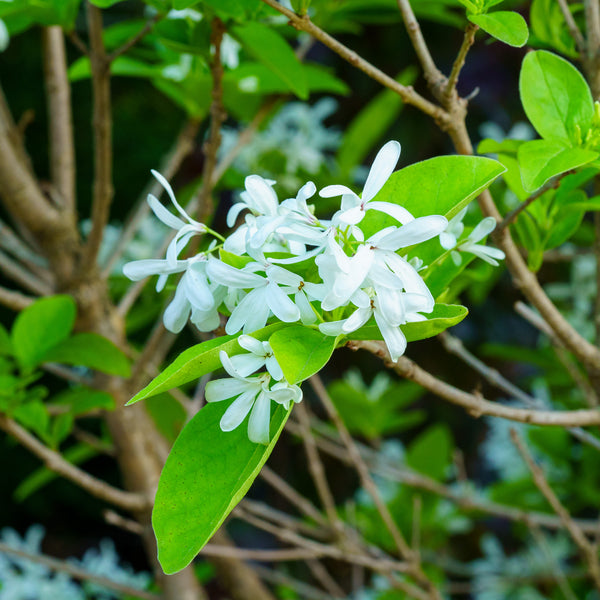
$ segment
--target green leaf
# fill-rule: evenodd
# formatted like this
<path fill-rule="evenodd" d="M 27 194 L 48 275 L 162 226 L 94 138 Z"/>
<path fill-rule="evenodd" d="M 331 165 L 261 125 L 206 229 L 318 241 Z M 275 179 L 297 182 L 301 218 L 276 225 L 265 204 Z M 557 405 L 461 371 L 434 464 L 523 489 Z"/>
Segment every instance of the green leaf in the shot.
<path fill-rule="evenodd" d="M 108 8 L 118 3 L 125 1 L 126 0 L 89 0 L 91 4 L 95 5 L 101 8 Z"/>
<path fill-rule="evenodd" d="M 468 313 L 468 309 L 462 305 L 446 304 L 438 304 L 436 303 L 432 312 L 427 317 L 426 321 L 413 322 L 402 325 L 400 327 L 408 342 L 421 340 L 435 336 L 448 328 L 457 324 L 465 318 Z M 368 340 L 383 339 L 379 329 L 375 324 L 374 320 L 370 320 L 366 325 L 354 332 L 347 335 L 348 339 L 363 340 Z"/>
<path fill-rule="evenodd" d="M 117 346 L 107 339 L 95 333 L 79 333 L 61 342 L 47 351 L 40 361 L 87 367 L 105 373 L 128 378 L 131 372 L 129 360 Z"/>
<path fill-rule="evenodd" d="M 163 393 L 146 399 L 145 404 L 146 411 L 150 414 L 157 428 L 167 441 L 173 443 L 177 437 L 188 418 L 188 414 L 182 404 L 170 395 L 166 393 Z"/>
<path fill-rule="evenodd" d="M 206 374 L 222 368 L 219 356 L 220 351 L 225 350 L 229 356 L 239 353 L 240 347 L 237 341 L 237 336 L 222 336 L 191 347 L 183 352 L 160 374 L 126 404 L 131 404 L 148 397 L 156 395 L 195 380 Z M 270 335 L 278 329 L 286 325 L 279 322 L 252 333 L 253 337 L 262 340 L 268 339 Z"/>
<path fill-rule="evenodd" d="M 173 446 L 160 477 L 152 518 L 152 522 L 158 545 L 158 558 L 165 573 L 172 574 L 186 567 L 193 559 L 220 526 L 231 511 L 245 494 L 269 456 L 290 413 L 282 406 L 278 405 L 271 419 L 271 440 L 268 446 L 249 442 L 246 427 L 242 425 L 233 431 L 225 433 L 219 428 L 219 421 L 229 405 L 225 401 L 206 405 L 184 428 Z"/>
<path fill-rule="evenodd" d="M 530 192 L 538 189 L 552 177 L 587 164 L 599 157 L 598 153 L 587 149 L 567 147 L 562 141 L 534 140 L 521 145 L 517 154 L 524 189 Z"/>
<path fill-rule="evenodd" d="M 549 140 L 560 140 L 570 145 L 579 145 L 581 136 L 590 129 L 594 110 L 591 92 L 585 80 L 579 71 L 567 61 L 547 51 L 529 52 L 524 59 L 520 75 L 519 87 L 522 104 L 530 121 L 542 138 Z"/>
<path fill-rule="evenodd" d="M 11 356 L 13 351 L 11 342 L 10 335 L 6 329 L 0 324 L 0 356 Z"/>
<path fill-rule="evenodd" d="M 520 14 L 512 11 L 498 11 L 488 14 L 472 15 L 468 16 L 469 20 L 493 37 L 513 47 L 521 47 L 525 45 L 529 37 L 529 33 L 526 21 Z"/>
<path fill-rule="evenodd" d="M 49 417 L 48 412 L 43 402 L 39 401 L 31 401 L 19 406 L 12 412 L 12 417 L 25 427 L 31 430 L 44 439 L 48 431 L 49 423 Z"/>
<path fill-rule="evenodd" d="M 272 29 L 256 22 L 252 22 L 241 26 L 234 27 L 231 32 L 242 44 L 249 53 L 269 68 L 301 99 L 305 100 L 309 97 L 305 74 L 301 64 L 286 40 L 279 34 Z"/>
<path fill-rule="evenodd" d="M 577 59 L 578 53 L 576 49 L 574 40 L 570 34 L 561 9 L 559 3 L 555 0 L 533 0 L 531 6 L 529 15 L 532 32 L 535 37 L 542 43 L 554 48 L 562 54 Z M 568 6 L 571 11 L 581 10 L 581 6 L 570 4 Z"/>
<path fill-rule="evenodd" d="M 63 406 L 68 408 L 69 412 L 75 416 L 83 415 L 92 411 L 99 410 L 114 410 L 115 406 L 115 402 L 113 398 L 109 393 L 81 386 L 69 389 L 54 396 L 51 404 L 54 406 Z"/>
<path fill-rule="evenodd" d="M 502 164 L 495 160 L 483 157 L 453 155 L 437 157 L 408 166 L 392 174 L 384 186 L 376 196 L 376 200 L 389 202 L 403 206 L 415 217 L 437 214 L 445 216 L 450 219 L 454 216 L 482 191 L 488 187 L 496 178 L 506 170 Z M 389 225 L 398 225 L 394 219 L 378 211 L 369 211 L 361 223 L 361 227 L 367 236 L 371 235 Z"/>
<path fill-rule="evenodd" d="M 439 424 L 429 428 L 414 441 L 410 445 L 406 455 L 406 461 L 409 466 L 416 470 L 437 480 L 443 480 L 447 467 L 450 462 L 453 443 L 451 434 L 447 426 Z"/>
<path fill-rule="evenodd" d="M 342 173 L 349 175 L 352 169 L 363 162 L 367 155 L 388 129 L 396 120 L 404 104 L 399 95 L 391 90 L 383 90 L 372 99 L 358 114 L 346 129 L 343 139 L 337 154 L 337 162 Z M 416 78 L 417 72 L 416 68 L 408 67 L 395 79 L 404 85 L 411 85 Z"/>
<path fill-rule="evenodd" d="M 162 68 L 151 64 L 125 56 L 120 56 L 110 63 L 110 74 L 117 76 L 124 76 L 144 78 L 150 79 L 161 75 Z M 89 58 L 84 56 L 75 61 L 68 69 L 68 75 L 71 82 L 87 79 L 91 77 L 91 67 Z"/>
<path fill-rule="evenodd" d="M 335 348 L 336 338 L 322 334 L 319 330 L 297 325 L 293 325 L 279 330 L 270 336 L 269 343 L 287 381 L 291 384 L 300 383 L 322 369 L 328 361 Z"/>
<path fill-rule="evenodd" d="M 68 295 L 58 295 L 38 300 L 19 314 L 12 329 L 12 341 L 15 355 L 20 366 L 25 369 L 34 367 L 41 362 L 48 350 L 68 337 L 74 325 L 76 314 L 76 306 L 74 300 Z"/>

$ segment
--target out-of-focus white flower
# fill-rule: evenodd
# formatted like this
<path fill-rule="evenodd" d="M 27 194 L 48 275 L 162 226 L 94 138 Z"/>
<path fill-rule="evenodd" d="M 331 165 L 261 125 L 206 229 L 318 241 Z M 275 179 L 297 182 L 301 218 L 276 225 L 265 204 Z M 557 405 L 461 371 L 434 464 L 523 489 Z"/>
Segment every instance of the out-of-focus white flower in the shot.
<path fill-rule="evenodd" d="M 468 236 L 466 240 L 458 245 L 457 250 L 461 252 L 468 252 L 473 254 L 490 264 L 497 267 L 499 264 L 496 259 L 504 260 L 505 256 L 503 250 L 477 243 L 494 230 L 496 226 L 496 220 L 492 217 L 486 217 L 478 224 Z M 456 263 L 456 258 L 454 257 Z"/>
<path fill-rule="evenodd" d="M 381 148 L 374 161 L 360 197 L 346 186 L 340 185 L 331 185 L 324 188 L 320 191 L 320 197 L 331 197 L 342 196 L 341 209 L 334 217 L 334 222 L 338 221 L 348 225 L 355 225 L 362 220 L 367 210 L 376 210 L 388 214 L 403 224 L 410 222 L 413 218 L 409 211 L 398 205 L 385 202 L 373 201 L 373 199 L 387 181 L 396 165 L 400 154 L 400 144 L 396 141 L 390 141 Z"/>
<path fill-rule="evenodd" d="M 291 385 L 284 381 L 277 382 L 270 388 L 271 377 L 269 373 L 248 377 L 241 375 L 225 351 L 220 351 L 221 363 L 230 377 L 211 381 L 207 384 L 205 394 L 207 402 L 217 402 L 236 397 L 233 403 L 228 407 L 220 421 L 220 426 L 223 431 L 228 432 L 234 430 L 245 420 L 246 416 L 250 413 L 248 425 L 248 437 L 253 442 L 268 445 L 271 407 L 271 401 L 281 404 L 287 409 L 292 402 L 296 403 L 302 401 L 302 390 L 296 385 Z"/>
<path fill-rule="evenodd" d="M 278 381 L 283 378 L 283 373 L 275 357 L 268 341 L 260 341 L 248 335 L 243 334 L 238 337 L 238 342 L 241 347 L 249 352 L 230 357 L 231 362 L 234 366 L 237 372 L 243 377 L 250 375 L 265 366 L 272 378 Z"/>
<path fill-rule="evenodd" d="M 441 246 L 447 250 L 453 249 L 457 244 L 457 242 L 464 230 L 464 225 L 462 221 L 467 211 L 467 206 L 450 220 L 445 230 L 439 236 Z"/>
<path fill-rule="evenodd" d="M 220 50 L 222 64 L 231 69 L 236 69 L 239 65 L 239 53 L 241 49 L 241 45 L 232 37 L 229 34 L 225 33 L 222 38 Z"/>
<path fill-rule="evenodd" d="M 4 21 L 0 18 L 0 53 L 6 50 L 9 44 L 10 40 L 10 35 L 7 27 Z"/>

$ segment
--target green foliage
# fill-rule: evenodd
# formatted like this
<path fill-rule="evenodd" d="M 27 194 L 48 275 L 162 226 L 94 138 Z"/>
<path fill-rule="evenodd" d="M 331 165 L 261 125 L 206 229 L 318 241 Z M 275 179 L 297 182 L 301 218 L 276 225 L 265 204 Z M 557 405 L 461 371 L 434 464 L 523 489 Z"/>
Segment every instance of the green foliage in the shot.
<path fill-rule="evenodd" d="M 453 445 L 451 433 L 448 427 L 442 424 L 438 424 L 430 427 L 412 442 L 407 451 L 406 460 L 407 464 L 414 469 L 436 480 L 443 480 L 451 460 Z"/>
<path fill-rule="evenodd" d="M 16 35 L 36 25 L 48 26 L 53 25 L 59 25 L 68 30 L 72 29 L 82 0 L 16 0 L 7 2 L 0 2 L 0 17 L 5 23 L 11 35 Z"/>
<path fill-rule="evenodd" d="M 321 370 L 330 359 L 336 344 L 336 338 L 324 335 L 319 330 L 293 325 L 274 332 L 269 338 L 269 343 L 287 381 L 291 384 L 300 383 Z"/>
<path fill-rule="evenodd" d="M 281 406 L 277 407 L 271 419 L 271 433 L 269 445 L 255 444 L 249 441 L 246 431 L 241 427 L 225 434 L 219 429 L 219 422 L 226 408 L 222 403 L 213 403 L 206 406 L 186 425 L 177 439 L 168 458 L 160 478 L 152 517 L 152 521 L 158 544 L 158 558 L 165 573 L 172 574 L 186 567 L 206 543 L 245 494 L 269 456 L 290 413 Z"/>
<path fill-rule="evenodd" d="M 527 24 L 523 17 L 518 13 L 510 11 L 498 11 L 489 14 L 469 15 L 468 19 L 493 37 L 511 46 L 520 47 L 524 46 L 527 42 L 529 35 Z"/>
<path fill-rule="evenodd" d="M 559 3 L 554 0 L 533 0 L 530 11 L 530 20 L 532 32 L 538 42 L 551 48 L 571 58 L 576 58 L 578 54 L 575 47 L 575 43 L 569 32 L 562 12 Z M 581 4 L 568 4 L 569 9 L 573 14 L 582 9 Z"/>

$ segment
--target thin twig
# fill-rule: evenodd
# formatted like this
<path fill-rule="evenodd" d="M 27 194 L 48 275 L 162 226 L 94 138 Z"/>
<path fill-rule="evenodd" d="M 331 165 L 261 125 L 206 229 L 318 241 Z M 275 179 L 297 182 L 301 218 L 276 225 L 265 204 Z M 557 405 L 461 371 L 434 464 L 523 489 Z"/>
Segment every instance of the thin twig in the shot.
<path fill-rule="evenodd" d="M 546 499 L 554 511 L 559 517 L 573 540 L 577 546 L 583 559 L 589 568 L 589 574 L 592 579 L 597 590 L 600 591 L 600 563 L 598 559 L 598 554 L 597 547 L 591 543 L 560 501 L 550 486 L 541 468 L 537 465 L 523 441 L 515 430 L 511 428 L 511 438 L 529 469 L 532 475 L 535 485 Z"/>
<path fill-rule="evenodd" d="M 446 351 L 458 357 L 464 362 L 470 366 L 480 374 L 490 383 L 511 396 L 519 400 L 531 408 L 544 408 L 544 402 L 539 399 L 529 395 L 509 381 L 495 369 L 489 367 L 466 348 L 460 339 L 450 334 L 446 331 L 438 335 Z M 567 429 L 574 437 L 600 451 L 600 440 L 579 427 Z"/>
<path fill-rule="evenodd" d="M 318 453 L 315 441 L 310 429 L 310 419 L 306 408 L 302 402 L 296 409 L 296 413 L 298 417 L 302 433 L 302 438 L 310 472 L 322 504 L 324 508 L 330 523 L 336 530 L 341 532 L 343 527 L 336 509 L 334 498 L 328 483 L 324 467 Z"/>
<path fill-rule="evenodd" d="M 586 54 L 586 43 L 581 31 L 575 21 L 569 7 L 567 0 L 558 0 L 558 4 L 562 13 L 570 33 L 576 44 L 578 50 L 583 58 Z"/>
<path fill-rule="evenodd" d="M 600 410 L 548 411 L 523 409 L 506 406 L 489 401 L 478 394 L 469 393 L 444 382 L 425 370 L 409 359 L 403 356 L 399 358 L 397 362 L 393 362 L 390 358 L 385 345 L 376 341 L 353 341 L 348 343 L 348 347 L 352 349 L 364 349 L 381 358 L 386 366 L 392 369 L 399 375 L 420 385 L 442 399 L 462 407 L 472 416 L 477 418 L 485 415 L 499 417 L 514 421 L 538 425 L 574 427 L 600 425 Z"/>
<path fill-rule="evenodd" d="M 157 13 L 147 21 L 140 31 L 107 56 L 109 63 L 114 61 L 115 59 L 124 54 L 135 45 L 149 33 L 150 33 L 157 23 L 159 23 L 165 16 L 165 14 Z"/>
<path fill-rule="evenodd" d="M 497 231 L 507 227 L 513 223 L 523 211 L 529 207 L 532 203 L 548 191 L 554 189 L 558 188 L 562 179 L 574 171 L 569 171 L 561 175 L 550 180 L 516 207 L 507 214 L 504 218 L 497 226 Z"/>
<path fill-rule="evenodd" d="M 68 213 L 75 219 L 75 156 L 70 85 L 67 74 L 67 61 L 63 30 L 60 26 L 54 25 L 43 29 L 44 66 L 49 128 L 50 168 L 52 180 L 62 204 L 68 209 Z"/>
<path fill-rule="evenodd" d="M 21 311 L 34 302 L 36 298 L 29 296 L 27 296 L 17 291 L 11 290 L 0 286 L 0 304 L 14 311 Z"/>
<path fill-rule="evenodd" d="M 144 527 L 136 521 L 126 518 L 112 510 L 105 510 L 103 513 L 104 520 L 109 524 L 120 528 L 136 535 L 143 535 L 144 531 Z"/>
<path fill-rule="evenodd" d="M 14 548 L 3 542 L 0 542 L 0 553 L 13 556 L 39 564 L 53 571 L 64 572 L 75 579 L 83 581 L 87 581 L 122 594 L 145 600 L 160 600 L 161 596 L 153 593 L 131 587 L 112 580 L 108 578 L 91 573 L 69 562 L 50 557 L 46 555 L 31 553 L 21 549 Z"/>
<path fill-rule="evenodd" d="M 89 56 L 89 49 L 83 41 L 79 36 L 75 30 L 73 30 L 67 33 L 68 39 L 79 49 L 82 54 Z"/>
<path fill-rule="evenodd" d="M 444 97 L 448 102 L 455 92 L 459 76 L 466 60 L 466 57 L 475 39 L 475 35 L 479 27 L 473 23 L 469 22 L 466 27 L 462 43 L 456 58 L 454 62 L 444 90 Z"/>
<path fill-rule="evenodd" d="M 310 34 L 345 60 L 385 87 L 397 93 L 407 104 L 411 104 L 432 117 L 443 127 L 449 125 L 450 115 L 440 107 L 425 99 L 410 86 L 402 85 L 341 43 L 314 24 L 306 15 L 300 16 L 280 4 L 275 0 L 262 0 L 262 1 L 287 17 L 291 25 L 298 30 L 304 31 Z"/>
<path fill-rule="evenodd" d="M 23 266 L 14 261 L 11 257 L 0 251 L 0 271 L 7 277 L 17 283 L 28 291 L 41 296 L 53 294 L 53 289 L 47 282 L 42 280 L 29 271 Z"/>
<path fill-rule="evenodd" d="M 306 565 L 316 580 L 320 582 L 322 586 L 331 596 L 331 598 L 346 598 L 346 594 L 342 588 L 336 582 L 325 568 L 321 562 L 314 558 L 306 560 Z"/>
<path fill-rule="evenodd" d="M 0 414 L 0 429 L 12 436 L 24 447 L 43 461 L 47 468 L 74 483 L 95 497 L 115 505 L 123 509 L 132 511 L 145 510 L 151 505 L 151 501 L 143 495 L 124 491 L 116 488 L 92 476 L 64 459 L 61 454 L 48 448 L 12 419 Z"/>
<path fill-rule="evenodd" d="M 102 10 L 88 2 L 87 7 L 87 15 L 90 43 L 90 60 L 92 75 L 93 109 L 94 167 L 93 199 L 91 220 L 92 226 L 84 250 L 81 268 L 81 273 L 87 273 L 95 266 L 105 227 L 108 222 L 114 192 L 112 180 L 112 122 L 110 88 L 110 65 L 106 52 L 103 39 Z"/>

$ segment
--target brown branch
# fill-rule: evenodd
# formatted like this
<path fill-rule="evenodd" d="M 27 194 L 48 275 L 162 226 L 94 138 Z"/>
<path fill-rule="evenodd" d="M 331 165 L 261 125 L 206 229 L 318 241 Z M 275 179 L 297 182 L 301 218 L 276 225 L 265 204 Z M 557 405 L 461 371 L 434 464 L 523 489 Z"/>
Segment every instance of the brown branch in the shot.
<path fill-rule="evenodd" d="M 319 456 L 315 441 L 310 429 L 310 421 L 307 409 L 304 404 L 300 404 L 296 409 L 296 413 L 298 417 L 302 434 L 302 438 L 310 472 L 319 496 L 321 503 L 324 508 L 330 523 L 338 532 L 342 531 L 343 527 L 336 509 L 334 498 L 328 483 L 326 474 L 321 460 Z"/>
<path fill-rule="evenodd" d="M 19 292 L 5 288 L 0 285 L 0 304 L 14 311 L 21 311 L 34 302 L 36 298 L 22 294 Z"/>
<path fill-rule="evenodd" d="M 10 279 L 29 291 L 37 295 L 48 295 L 53 292 L 53 288 L 45 281 L 36 276 L 23 266 L 1 251 L 0 252 L 0 272 Z"/>
<path fill-rule="evenodd" d="M 198 220 L 204 223 L 211 217 L 214 211 L 214 202 L 212 197 L 213 185 L 213 176 L 217 161 L 217 155 L 221 142 L 221 128 L 227 116 L 223 104 L 223 79 L 224 71 L 221 59 L 221 42 L 226 31 L 225 24 L 216 16 L 212 21 L 210 41 L 214 51 L 210 66 L 213 83 L 211 95 L 212 99 L 210 110 L 210 125 L 209 136 L 203 146 L 204 156 L 204 161 L 202 179 L 202 185 L 198 195 Z"/>
<path fill-rule="evenodd" d="M 414 106 L 430 116 L 445 129 L 450 123 L 450 116 L 446 111 L 425 99 L 410 86 L 402 85 L 332 37 L 313 23 L 307 16 L 300 16 L 281 5 L 275 0 L 261 0 L 287 17 L 294 28 L 309 33 L 348 62 L 385 87 L 397 93 L 405 102 Z"/>
<path fill-rule="evenodd" d="M 449 102 L 456 93 L 456 88 L 459 76 L 466 60 L 466 57 L 475 39 L 475 35 L 479 27 L 473 23 L 469 22 L 466 27 L 462 44 L 460 48 L 447 81 L 443 94 L 444 99 Z"/>
<path fill-rule="evenodd" d="M 569 174 L 573 173 L 573 171 L 569 171 L 557 177 L 553 178 L 532 194 L 525 200 L 507 214 L 501 222 L 496 226 L 498 231 L 511 225 L 523 211 L 527 208 L 536 200 L 548 191 L 554 189 L 558 188 L 562 179 Z"/>
<path fill-rule="evenodd" d="M 157 13 L 150 19 L 149 19 L 139 32 L 133 36 L 122 45 L 107 56 L 109 63 L 114 61 L 115 59 L 124 54 L 141 40 L 149 33 L 150 33 L 157 23 L 159 23 L 165 16 L 165 14 Z"/>
<path fill-rule="evenodd" d="M 116 262 L 122 255 L 127 245 L 133 238 L 142 222 L 152 212 L 146 201 L 147 196 L 151 194 L 156 197 L 160 197 L 163 189 L 160 183 L 153 177 L 144 190 L 133 212 L 126 222 L 118 241 L 107 261 L 103 266 L 102 275 L 105 278 L 109 276 Z M 195 146 L 195 141 L 200 125 L 200 121 L 196 119 L 189 119 L 185 123 L 172 146 L 163 159 L 158 170 L 167 180 L 171 180 L 180 168 L 185 159 L 189 156 Z"/>
<path fill-rule="evenodd" d="M 424 75 L 431 89 L 439 88 L 446 80 L 445 76 L 439 71 L 432 58 L 423 36 L 418 22 L 413 11 L 409 0 L 396 0 L 403 19 L 406 29 L 423 70 Z"/>
<path fill-rule="evenodd" d="M 91 217 L 92 225 L 84 250 L 80 273 L 85 274 L 95 270 L 97 256 L 102 240 L 105 226 L 108 222 L 111 205 L 114 193 L 112 178 L 112 126 L 109 61 L 106 52 L 103 39 L 102 10 L 88 2 L 87 7 L 87 16 L 90 44 L 90 60 L 92 76 L 93 108 L 94 172 L 92 211 Z"/>
<path fill-rule="evenodd" d="M 352 341 L 347 344 L 349 348 L 354 349 L 362 348 L 381 358 L 386 366 L 392 369 L 399 375 L 420 385 L 442 399 L 462 407 L 470 414 L 477 418 L 485 415 L 499 417 L 514 421 L 545 426 L 561 426 L 570 427 L 600 425 L 600 410 L 552 411 L 534 410 L 515 408 L 495 403 L 485 399 L 479 395 L 466 392 L 442 381 L 423 369 L 406 357 L 401 357 L 394 363 L 390 358 L 384 344 L 376 341 Z"/>
<path fill-rule="evenodd" d="M 567 0 L 558 0 L 558 4 L 562 13 L 570 33 L 575 42 L 579 52 L 582 57 L 586 57 L 586 43 L 584 38 L 571 13 Z"/>
<path fill-rule="evenodd" d="M 382 462 L 381 456 L 372 449 L 361 444 L 357 444 L 362 457 L 366 462 L 371 472 L 387 480 L 398 482 L 411 487 L 446 498 L 454 503 L 461 509 L 466 511 L 492 515 L 496 517 L 524 524 L 528 526 L 536 525 L 553 530 L 558 530 L 563 527 L 562 523 L 556 516 L 534 511 L 527 511 L 493 502 L 460 492 L 454 487 L 448 487 L 426 476 L 416 472 L 404 466 L 400 467 L 396 464 Z M 313 427 L 319 434 L 316 438 L 316 442 L 320 450 L 337 459 L 344 464 L 352 466 L 352 462 L 346 450 L 338 436 L 334 438 L 329 428 L 315 420 Z M 599 530 L 598 520 L 575 520 L 583 531 L 589 534 L 597 534 Z M 289 420 L 286 428 L 291 433 L 299 435 L 300 431 L 298 426 Z"/>
<path fill-rule="evenodd" d="M 90 475 L 66 460 L 58 453 L 47 447 L 25 429 L 13 420 L 0 414 L 0 428 L 13 437 L 24 447 L 44 462 L 45 466 L 52 471 L 74 483 L 95 497 L 130 511 L 138 511 L 147 510 L 151 504 L 151 500 L 141 494 L 126 492 L 116 488 Z"/>
<path fill-rule="evenodd" d="M 600 50 L 600 8 L 598 0 L 584 0 L 585 21 L 586 25 L 587 57 L 591 64 L 595 66 L 598 58 L 598 54 Z"/>
<path fill-rule="evenodd" d="M 592 579 L 597 590 L 600 591 L 600 563 L 598 559 L 598 548 L 588 540 L 569 512 L 560 501 L 549 484 L 542 470 L 535 462 L 525 444 L 515 430 L 511 428 L 511 438 L 530 471 L 536 486 L 562 521 L 564 526 L 577 546 L 583 559 L 589 568 L 589 574 Z"/>
<path fill-rule="evenodd" d="M 0 542 L 0 553 L 13 556 L 39 564 L 53 571 L 63 572 L 75 579 L 83 581 L 87 581 L 122 594 L 145 600 L 160 600 L 161 596 L 153 593 L 131 587 L 102 576 L 91 573 L 69 562 L 50 557 L 46 555 L 37 553 L 31 553 L 21 549 L 14 548 L 3 542 Z"/>
<path fill-rule="evenodd" d="M 329 396 L 323 383 L 318 375 L 313 375 L 309 380 L 314 391 L 325 408 L 328 415 L 334 424 L 353 464 L 361 480 L 361 484 L 371 497 L 380 516 L 392 537 L 401 557 L 409 562 L 410 567 L 408 573 L 435 599 L 441 600 L 439 593 L 421 568 L 419 557 L 409 546 L 393 518 L 387 506 L 383 501 L 377 487 L 370 474 L 368 468 L 361 455 L 357 445 L 347 429 Z"/>
<path fill-rule="evenodd" d="M 79 49 L 82 54 L 89 56 L 89 49 L 86 45 L 81 39 L 75 30 L 71 30 L 73 31 L 68 32 L 67 36 L 70 41 Z"/>
<path fill-rule="evenodd" d="M 52 181 L 63 206 L 74 216 L 76 203 L 75 194 L 75 156 L 71 102 L 71 92 L 67 74 L 67 66 L 66 51 L 63 32 L 61 26 L 51 26 L 43 29 L 44 64 L 49 130 L 50 170 Z"/>

